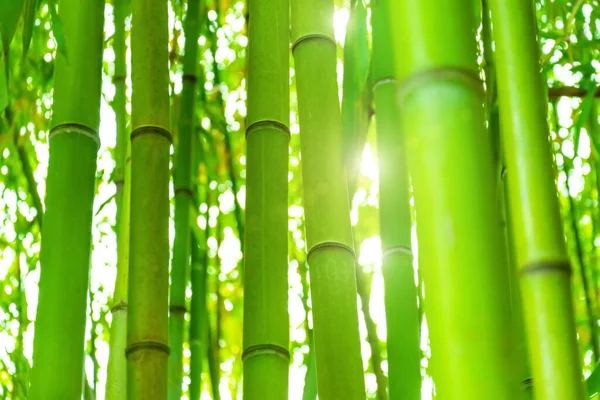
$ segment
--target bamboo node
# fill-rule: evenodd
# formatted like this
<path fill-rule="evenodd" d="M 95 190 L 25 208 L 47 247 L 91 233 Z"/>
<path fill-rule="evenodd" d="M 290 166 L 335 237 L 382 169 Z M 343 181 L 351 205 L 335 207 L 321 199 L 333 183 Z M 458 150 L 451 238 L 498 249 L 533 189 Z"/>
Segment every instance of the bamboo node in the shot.
<path fill-rule="evenodd" d="M 254 345 L 247 348 L 243 351 L 242 357 L 242 361 L 244 362 L 251 358 L 258 356 L 265 355 L 274 355 L 278 356 L 282 358 L 288 362 L 290 361 L 290 355 L 289 350 L 279 345 L 273 344 L 260 344 L 258 345 Z"/>
<path fill-rule="evenodd" d="M 114 75 L 112 78 L 112 83 L 115 84 L 120 82 L 124 82 L 126 78 L 126 76 L 124 75 Z"/>
<path fill-rule="evenodd" d="M 403 105 L 403 100 L 412 92 L 417 89 L 431 83 L 436 82 L 449 83 L 447 82 L 459 83 L 463 83 L 467 86 L 475 90 L 477 94 L 484 95 L 484 91 L 482 81 L 476 71 L 470 69 L 457 67 L 443 67 L 441 68 L 433 68 L 420 72 L 414 74 L 405 79 L 399 86 L 398 93 L 399 104 Z"/>
<path fill-rule="evenodd" d="M 398 253 L 407 255 L 411 257 L 412 259 L 413 255 L 412 250 L 410 247 L 404 246 L 393 246 L 383 250 L 382 254 L 382 258 L 384 259 L 389 256 L 394 254 L 398 254 Z"/>
<path fill-rule="evenodd" d="M 144 340 L 146 341 L 141 341 L 134 343 L 130 345 L 126 348 L 126 355 L 127 357 L 131 354 L 137 351 L 144 350 L 156 350 L 164 353 L 168 356 L 170 353 L 170 349 L 168 345 L 164 343 L 156 341 L 148 340 Z"/>
<path fill-rule="evenodd" d="M 110 312 L 114 314 L 115 313 L 122 310 L 125 311 L 128 309 L 128 305 L 126 301 L 119 301 L 119 302 L 115 304 L 111 307 Z"/>
<path fill-rule="evenodd" d="M 196 74 L 183 74 L 182 79 L 183 83 L 187 81 L 194 84 L 197 82 L 197 78 Z"/>
<path fill-rule="evenodd" d="M 561 273 L 565 273 L 570 276 L 572 272 L 570 262 L 566 260 L 556 260 L 554 261 L 547 261 L 537 262 L 531 263 L 522 267 L 520 272 L 521 276 L 536 274 L 541 273 L 551 273 L 556 272 Z"/>
<path fill-rule="evenodd" d="M 300 44 L 303 42 L 310 40 L 315 40 L 320 39 L 330 43 L 336 48 L 336 44 L 335 39 L 327 35 L 320 33 L 315 33 L 311 34 L 306 34 L 299 37 L 293 44 L 291 48 L 292 54 L 293 54 L 295 50 L 298 46 Z"/>
<path fill-rule="evenodd" d="M 318 250 L 330 248 L 339 248 L 348 251 L 355 259 L 356 257 L 355 252 L 353 248 L 341 242 L 333 241 L 325 241 L 327 242 L 322 242 L 315 245 L 310 248 L 307 254 L 306 260 L 309 261 L 311 256 Z"/>
<path fill-rule="evenodd" d="M 397 80 L 393 77 L 389 76 L 385 77 L 380 78 L 373 82 L 372 89 L 373 91 L 380 86 L 382 86 L 386 84 L 397 84 Z"/>
<path fill-rule="evenodd" d="M 154 134 L 166 138 L 172 144 L 172 137 L 171 133 L 167 130 L 161 127 L 157 126 L 144 125 L 134 128 L 130 135 L 131 142 L 137 137 L 146 134 Z"/>
<path fill-rule="evenodd" d="M 100 138 L 95 130 L 87 126 L 81 124 L 71 123 L 66 123 L 55 126 L 51 129 L 48 135 L 48 141 L 54 137 L 61 134 L 66 134 L 73 133 L 82 135 L 91 138 L 97 145 L 99 149 L 100 145 Z"/>
<path fill-rule="evenodd" d="M 186 313 L 187 311 L 187 307 L 184 305 L 170 305 L 169 309 L 171 313 L 177 312 Z"/>
<path fill-rule="evenodd" d="M 191 188 L 189 187 L 176 187 L 174 191 L 174 195 L 176 196 L 180 194 L 187 194 L 188 196 L 193 197 L 193 192 Z"/>
<path fill-rule="evenodd" d="M 250 135 L 261 128 L 266 129 L 273 129 L 286 135 L 289 142 L 291 136 L 290 131 L 288 126 L 283 123 L 279 121 L 273 120 L 261 120 L 256 122 L 255 122 L 248 126 L 245 133 L 246 141 L 250 136 Z"/>

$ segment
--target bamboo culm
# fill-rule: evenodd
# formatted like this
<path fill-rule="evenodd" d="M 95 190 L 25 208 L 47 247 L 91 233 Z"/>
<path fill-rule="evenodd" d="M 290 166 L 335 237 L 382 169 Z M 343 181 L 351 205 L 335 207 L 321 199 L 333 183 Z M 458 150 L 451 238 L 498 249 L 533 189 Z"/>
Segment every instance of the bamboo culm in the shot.
<path fill-rule="evenodd" d="M 185 21 L 184 32 L 186 37 L 184 59 L 183 84 L 177 148 L 175 166 L 174 182 L 175 200 L 175 233 L 171 273 L 169 336 L 170 345 L 169 368 L 169 400 L 180 400 L 182 393 L 183 365 L 183 348 L 184 318 L 186 311 L 185 287 L 189 280 L 190 262 L 190 208 L 193 199 L 192 178 L 193 132 L 195 128 L 195 108 L 197 95 L 198 45 L 198 38 L 200 30 L 200 0 L 190 0 Z"/>
<path fill-rule="evenodd" d="M 133 0 L 131 43 L 132 73 L 131 184 L 129 284 L 129 301 L 127 331 L 127 397 L 131 400 L 162 400 L 167 397 L 167 368 L 169 352 L 168 339 L 168 299 L 169 245 L 168 225 L 169 217 L 169 151 L 171 144 L 171 135 L 169 131 L 168 54 L 168 13 L 166 0 Z"/>
<path fill-rule="evenodd" d="M 65 38 L 68 44 L 69 60 L 60 49 L 56 54 L 52 121 L 49 136 L 49 159 L 46 186 L 45 211 L 41 236 L 40 273 L 39 292 L 33 351 L 33 367 L 28 398 L 35 400 L 48 399 L 77 399 L 82 397 L 84 374 L 84 346 L 89 275 L 92 243 L 92 224 L 97 152 L 99 148 L 99 129 L 104 11 L 104 0 L 93 0 L 82 2 L 71 0 L 59 0 L 58 5 Z"/>
<path fill-rule="evenodd" d="M 333 34 L 333 1 L 303 0 L 292 0 L 292 49 L 295 65 L 300 127 L 306 227 L 313 313 L 318 395 L 321 400 L 341 399 L 352 400 L 365 399 L 365 388 L 358 327 L 357 290 L 355 270 L 355 258 L 350 219 L 342 140 L 342 129 L 336 77 L 336 44 Z"/>

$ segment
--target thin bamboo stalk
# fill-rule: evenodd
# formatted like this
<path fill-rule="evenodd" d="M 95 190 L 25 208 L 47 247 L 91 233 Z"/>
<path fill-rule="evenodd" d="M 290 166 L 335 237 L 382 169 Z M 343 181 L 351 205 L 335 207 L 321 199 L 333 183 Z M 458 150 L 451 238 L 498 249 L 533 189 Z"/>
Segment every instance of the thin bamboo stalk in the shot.
<path fill-rule="evenodd" d="M 179 128 L 174 179 L 175 203 L 175 214 L 174 218 L 175 232 L 171 273 L 169 336 L 171 354 L 169 358 L 169 400 L 180 400 L 182 393 L 183 365 L 183 346 L 184 318 L 186 311 L 186 304 L 185 289 L 188 282 L 190 267 L 190 208 L 193 198 L 192 175 L 193 135 L 195 127 L 195 117 L 197 92 L 198 48 L 198 40 L 200 29 L 200 16 L 201 0 L 189 0 L 184 29 L 186 39 L 184 52 L 183 82 Z"/>
<path fill-rule="evenodd" d="M 288 399 L 289 334 L 288 299 L 288 146 L 290 137 L 289 128 L 289 0 L 267 0 L 249 3 L 248 106 L 246 137 L 247 142 L 246 227 L 244 281 L 243 369 L 244 373 L 243 399 Z"/>
<path fill-rule="evenodd" d="M 412 219 L 410 206 L 409 175 L 406 164 L 404 131 L 399 130 L 398 107 L 395 94 L 397 89 L 396 74 L 394 70 L 393 49 L 391 41 L 391 27 L 388 18 L 391 3 L 387 0 L 381 0 L 373 6 L 373 68 L 374 96 L 376 112 L 379 171 L 380 211 L 380 230 L 383 257 L 384 297 L 386 312 L 389 394 L 391 399 L 400 399 L 415 400 L 420 398 L 421 379 L 420 362 L 421 357 L 420 342 L 420 318 L 414 274 L 411 237 Z"/>
<path fill-rule="evenodd" d="M 56 57 L 52 124 L 49 135 L 49 161 L 46 185 L 46 209 L 42 231 L 40 262 L 41 266 L 38 303 L 35 330 L 31 384 L 28 398 L 35 400 L 48 398 L 75 399 L 81 398 L 83 387 L 83 369 L 88 283 L 92 241 L 91 234 L 95 188 L 96 158 L 99 145 L 98 133 L 100 108 L 104 7 L 104 0 L 92 0 L 84 3 L 72 0 L 59 0 L 58 5 L 65 37 L 68 43 L 69 60 L 62 51 L 58 51 Z"/>
<path fill-rule="evenodd" d="M 356 291 L 355 260 L 349 213 L 348 194 L 342 145 L 342 130 L 336 76 L 336 45 L 333 35 L 333 1 L 305 0 L 294 0 L 292 4 L 292 31 L 300 125 L 304 198 L 308 250 L 307 261 L 310 266 L 318 390 L 320 400 L 341 399 L 365 399 L 365 390 L 360 345 Z"/>
<path fill-rule="evenodd" d="M 509 207 L 514 227 L 515 259 L 520 272 L 524 311 L 532 366 L 535 398 L 554 399 L 584 399 L 584 389 L 577 345 L 570 279 L 571 267 L 566 250 L 554 178 L 552 158 L 547 120 L 547 106 L 544 95 L 544 85 L 540 71 L 539 51 L 536 36 L 535 12 L 533 2 L 524 3 L 518 0 L 489 0 L 495 39 L 499 106 L 507 170 L 512 172 L 508 181 Z"/>
<path fill-rule="evenodd" d="M 113 77 L 113 83 L 115 87 L 115 97 L 113 101 L 117 129 L 115 178 L 117 215 L 116 220 L 117 244 L 117 274 L 111 309 L 112 322 L 110 328 L 110 350 L 107 370 L 106 389 L 106 400 L 118 400 L 126 397 L 127 381 L 126 357 L 125 356 L 127 328 L 127 295 L 129 259 L 129 234 L 130 184 L 131 171 L 130 156 L 131 149 L 127 134 L 126 85 L 127 68 L 126 64 L 125 19 L 129 11 L 127 2 L 123 0 L 117 0 L 114 4 L 114 17 L 115 33 L 113 39 L 113 46 L 115 54 L 115 73 Z"/>
<path fill-rule="evenodd" d="M 406 154 L 413 185 L 419 243 L 419 260 L 426 290 L 425 299 L 432 354 L 435 359 L 433 374 L 437 397 L 446 399 L 479 400 L 484 392 L 489 399 L 518 399 L 519 391 L 509 299 L 509 286 L 506 257 L 497 202 L 497 183 L 491 141 L 485 130 L 485 97 L 477 63 L 477 49 L 475 37 L 477 9 L 472 1 L 441 2 L 433 0 L 412 1 L 404 0 L 392 3 L 394 46 L 395 66 L 401 85 L 399 92 L 401 130 L 406 133 Z M 440 46 L 440 37 L 446 38 L 445 46 Z"/>
<path fill-rule="evenodd" d="M 168 292 L 169 240 L 168 231 L 169 209 L 169 151 L 171 143 L 171 135 L 169 131 L 168 58 L 168 20 L 167 0 L 133 0 L 131 44 L 132 48 L 132 87 L 131 184 L 129 290 L 129 306 L 127 330 L 127 393 L 130 400 L 142 399 L 146 400 L 163 399 L 167 396 L 168 330 Z"/>
<path fill-rule="evenodd" d="M 498 185 L 497 199 L 500 212 L 500 222 L 508 258 L 507 272 L 509 277 L 510 291 L 510 302 L 516 342 L 515 345 L 523 388 L 526 399 L 531 399 L 533 394 L 531 383 L 531 369 L 529 361 L 529 354 L 522 310 L 522 301 L 517 267 L 515 263 L 512 225 L 510 215 L 510 211 L 507 206 L 508 200 L 508 190 L 506 182 L 509 178 L 505 168 L 504 155 L 502 149 L 502 140 L 500 126 L 499 108 L 497 102 L 497 90 L 496 67 L 494 58 L 491 16 L 487 0 L 482 0 L 482 33 L 484 66 L 487 100 L 487 113 L 488 130 L 492 138 L 494 152 L 495 172 Z"/>

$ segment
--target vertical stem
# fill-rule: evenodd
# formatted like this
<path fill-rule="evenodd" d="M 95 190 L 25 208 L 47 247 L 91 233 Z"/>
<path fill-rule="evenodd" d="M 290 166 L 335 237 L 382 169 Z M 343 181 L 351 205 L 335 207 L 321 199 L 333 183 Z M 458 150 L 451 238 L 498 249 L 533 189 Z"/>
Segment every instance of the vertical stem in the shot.
<path fill-rule="evenodd" d="M 358 325 L 357 292 L 355 269 L 355 258 L 349 212 L 348 195 L 342 144 L 342 128 L 336 77 L 336 44 L 333 34 L 333 1 L 305 0 L 293 0 L 292 5 L 292 50 L 295 62 L 300 125 L 303 179 L 308 251 L 307 261 L 310 266 L 318 388 L 320 400 L 341 399 L 364 399 L 365 391 Z"/>
<path fill-rule="evenodd" d="M 81 397 L 83 386 L 83 369 L 87 300 L 92 239 L 91 233 L 95 187 L 96 160 L 99 143 L 98 131 L 100 110 L 104 7 L 104 0 L 77 1 L 73 0 L 59 0 L 58 5 L 65 37 L 69 47 L 69 60 L 59 50 L 56 55 L 52 126 L 49 135 L 49 161 L 46 185 L 46 209 L 41 237 L 41 269 L 33 357 L 33 366 L 29 398 L 34 400 L 50 398 L 73 399 Z"/>
<path fill-rule="evenodd" d="M 193 195 L 192 178 L 193 131 L 195 128 L 196 88 L 198 64 L 198 38 L 200 30 L 200 0 L 189 0 L 184 29 L 185 37 L 185 50 L 183 72 L 183 84 L 177 148 L 174 179 L 175 203 L 175 233 L 171 274 L 169 337 L 171 352 L 169 358 L 169 399 L 174 400 L 180 399 L 182 394 L 183 364 L 183 344 L 184 318 L 186 311 L 185 289 L 189 271 L 191 230 L 190 229 L 190 207 Z"/>
<path fill-rule="evenodd" d="M 249 1 L 248 84 L 248 111 L 246 124 L 247 156 L 246 234 L 244 254 L 245 254 L 243 352 L 242 356 L 244 376 L 243 397 L 248 400 L 288 398 L 289 340 L 288 295 L 288 182 L 289 110 L 289 0 Z"/>
<path fill-rule="evenodd" d="M 396 95 L 399 99 L 401 128 L 405 133 L 407 162 L 413 183 L 419 245 L 419 259 L 426 289 L 425 299 L 432 354 L 435 359 L 434 378 L 437 396 L 445 399 L 478 400 L 484 392 L 498 399 L 518 398 L 519 392 L 509 298 L 509 283 L 505 250 L 497 201 L 497 182 L 491 142 L 485 128 L 485 95 L 479 75 L 475 34 L 477 26 L 475 2 L 469 0 L 449 2 L 423 0 L 418 2 L 400 1 L 392 3 L 392 15 L 400 16 L 393 25 L 395 65 L 401 85 Z M 449 38 L 444 47 L 439 45 L 441 37 Z"/>
<path fill-rule="evenodd" d="M 126 86 L 127 68 L 126 64 L 125 19 L 129 11 L 126 0 L 115 0 L 114 5 L 114 17 L 115 33 L 113 39 L 113 46 L 115 54 L 115 73 L 113 77 L 113 83 L 115 87 L 115 95 L 113 106 L 116 117 L 116 160 L 115 175 L 117 215 L 116 219 L 117 245 L 117 274 L 111 309 L 112 320 L 110 328 L 110 350 L 107 370 L 106 391 L 106 400 L 118 400 L 126 397 L 127 377 L 125 351 L 126 347 L 127 301 L 127 296 L 129 257 L 129 221 L 130 199 L 130 178 L 131 174 L 130 163 L 130 142 L 127 135 Z"/>
<path fill-rule="evenodd" d="M 575 329 L 575 320 L 572 303 L 571 267 L 565 245 L 562 223 L 555 183 L 547 117 L 547 103 L 545 99 L 545 85 L 540 70 L 539 49 L 536 37 L 536 24 L 534 3 L 516 0 L 488 0 L 492 14 L 496 51 L 496 63 L 501 124 L 507 169 L 511 175 L 508 181 L 508 204 L 514 229 L 515 258 L 520 275 L 524 311 L 532 366 L 535 398 L 552 399 L 581 399 L 585 397 Z"/>
<path fill-rule="evenodd" d="M 412 220 L 410 204 L 409 175 L 406 163 L 404 131 L 399 130 L 398 105 L 396 98 L 397 83 L 395 77 L 391 31 L 388 18 L 391 3 L 387 0 L 380 0 L 373 8 L 373 64 L 374 98 L 376 111 L 379 170 L 380 212 L 380 230 L 383 257 L 384 297 L 386 312 L 389 393 L 390 399 L 399 399 L 416 400 L 420 398 L 421 380 L 420 361 L 421 357 L 420 342 L 420 308 L 417 303 L 418 294 L 414 276 L 411 236 Z"/>
<path fill-rule="evenodd" d="M 129 282 L 129 306 L 127 330 L 127 372 L 128 376 L 127 393 L 130 400 L 141 400 L 164 399 L 167 395 L 168 330 L 169 200 L 169 151 L 171 143 L 171 135 L 169 131 L 168 54 L 168 13 L 166 0 L 133 0 L 131 41 L 132 47 L 132 85 L 131 186 Z"/>
<path fill-rule="evenodd" d="M 598 333 L 596 319 L 593 310 L 592 301 L 591 301 L 589 284 L 586 271 L 586 266 L 578 224 L 579 219 L 574 200 L 570 193 L 569 175 L 571 169 L 569 165 L 572 161 L 563 155 L 563 171 L 565 174 L 565 188 L 567 192 L 569 207 L 569 214 L 568 218 L 571 225 L 579 270 L 582 282 L 584 293 L 588 323 L 590 331 L 590 343 L 593 354 L 592 365 L 598 360 L 599 352 L 597 339 Z"/>

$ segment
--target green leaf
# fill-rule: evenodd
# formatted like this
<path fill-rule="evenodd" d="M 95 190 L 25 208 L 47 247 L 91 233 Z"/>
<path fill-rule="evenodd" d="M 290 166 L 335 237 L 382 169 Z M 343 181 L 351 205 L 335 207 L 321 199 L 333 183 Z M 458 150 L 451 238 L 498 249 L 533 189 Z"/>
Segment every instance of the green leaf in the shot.
<path fill-rule="evenodd" d="M 58 51 L 68 60 L 66 41 L 64 33 L 64 28 L 61 20 L 56 10 L 55 0 L 49 0 L 48 3 L 51 17 L 52 29 L 55 39 L 57 43 Z"/>
<path fill-rule="evenodd" d="M 25 59 L 29 48 L 32 36 L 34 23 L 35 19 L 35 13 L 37 6 L 37 0 L 26 0 L 25 5 L 23 20 L 23 53 L 22 58 Z"/>
<path fill-rule="evenodd" d="M 8 91 L 7 77 L 6 70 L 5 66 L 6 66 L 5 60 L 3 57 L 0 61 L 0 113 L 7 107 L 9 102 Z"/>
<path fill-rule="evenodd" d="M 8 55 L 10 44 L 14 36 L 23 8 L 24 0 L 0 0 L 0 22 L 0 33 L 2 37 L 2 41 L 4 53 Z"/>
<path fill-rule="evenodd" d="M 595 84 L 591 83 L 585 86 L 588 91 L 586 96 L 581 105 L 581 110 L 577 120 L 574 127 L 574 144 L 575 154 L 577 154 L 581 134 L 581 130 L 584 124 L 588 119 L 594 103 L 594 99 L 596 90 Z"/>

